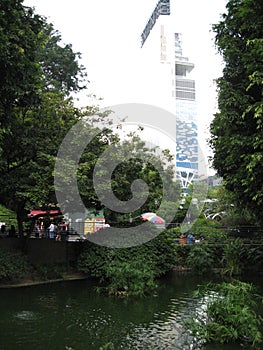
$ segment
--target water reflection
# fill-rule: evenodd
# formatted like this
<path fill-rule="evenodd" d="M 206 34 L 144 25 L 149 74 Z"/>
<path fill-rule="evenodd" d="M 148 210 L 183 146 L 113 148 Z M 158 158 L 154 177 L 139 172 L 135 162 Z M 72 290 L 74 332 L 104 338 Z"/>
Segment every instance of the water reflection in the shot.
<path fill-rule="evenodd" d="M 35 320 L 39 318 L 40 316 L 41 318 L 41 314 L 32 312 L 33 311 L 31 311 L 24 310 L 19 312 L 14 315 L 15 318 L 22 321 L 22 322 L 27 321 Z"/>
<path fill-rule="evenodd" d="M 182 322 L 194 312 L 200 305 L 201 301 L 191 295 L 198 285 L 208 282 L 197 277 L 185 276 L 179 276 L 175 273 L 171 273 L 160 281 L 160 286 L 154 295 L 141 299 L 128 299 L 102 296 L 94 292 L 94 284 L 89 281 L 79 281 L 44 285 L 6 290 L 0 290 L 0 307 L 1 311 L 0 324 L 0 349 L 5 350 L 21 349 L 30 350 L 41 350 L 45 349 L 52 350 L 97 350 L 103 345 L 110 342 L 114 344 L 114 349 L 151 350 L 187 350 L 199 348 L 188 334 L 182 333 Z M 229 349 L 234 350 L 243 349 L 239 346 L 217 346 L 205 347 L 206 350 L 221 350 Z"/>

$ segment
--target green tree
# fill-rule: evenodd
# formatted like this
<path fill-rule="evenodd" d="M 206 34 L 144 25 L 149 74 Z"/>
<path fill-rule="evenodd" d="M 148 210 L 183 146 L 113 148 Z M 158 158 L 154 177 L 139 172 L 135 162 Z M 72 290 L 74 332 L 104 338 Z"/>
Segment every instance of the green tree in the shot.
<path fill-rule="evenodd" d="M 175 215 L 176 211 L 174 203 L 180 196 L 181 191 L 178 183 L 174 182 L 174 171 L 172 163 L 172 157 L 166 150 L 162 151 L 155 148 L 148 148 L 143 140 L 140 139 L 139 131 L 131 133 L 126 136 L 125 140 L 120 140 L 118 136 L 110 133 L 105 129 L 101 138 L 100 143 L 107 136 L 108 142 L 101 146 L 100 148 L 95 139 L 87 148 L 81 159 L 80 167 L 81 171 L 81 175 L 79 181 L 80 188 L 83 188 L 82 194 L 84 203 L 88 206 L 91 198 L 94 202 L 98 201 L 94 192 L 92 181 L 95 162 L 99 152 L 108 147 L 110 142 L 110 148 L 99 169 L 99 176 L 106 180 L 100 183 L 100 200 L 102 203 L 107 199 L 109 191 L 113 193 L 118 201 L 121 210 L 124 201 L 132 200 L 135 192 L 139 200 L 147 197 L 145 203 L 131 213 L 133 219 L 139 217 L 142 212 L 157 211 L 163 199 L 163 180 L 169 187 L 170 205 L 171 217 Z M 129 223 L 130 214 L 122 213 L 115 204 L 115 211 L 106 209 L 105 214 L 109 222 Z M 147 190 L 143 188 L 141 191 L 133 191 L 132 184 L 140 178 L 147 186 Z M 111 163 L 118 158 L 118 164 L 111 175 Z M 110 179 L 110 183 L 106 184 L 108 179 Z M 129 158 L 131 154 L 133 157 Z"/>
<path fill-rule="evenodd" d="M 72 91 L 76 91 L 86 87 L 86 75 L 85 68 L 77 62 L 81 57 L 80 53 L 75 53 L 70 44 L 63 45 L 61 36 L 45 18 L 35 13 L 33 8 L 23 6 L 23 0 L 2 0 L 0 6 L 0 120 L 1 126 L 5 126 L 13 116 L 11 113 L 12 109 L 17 106 L 28 107 L 39 102 L 40 95 L 42 95 L 43 87 L 49 90 L 55 88 L 60 92 L 64 91 L 67 94 Z"/>
<path fill-rule="evenodd" d="M 262 215 L 257 215 L 261 212 L 263 201 L 262 167 L 263 147 L 263 104 L 262 100 L 263 70 L 263 4 L 261 0 L 229 0 L 226 6 L 228 12 L 222 16 L 222 21 L 212 27 L 216 35 L 215 43 L 224 60 L 225 66 L 223 70 L 223 76 L 217 80 L 218 90 L 218 100 L 219 112 L 215 116 L 210 128 L 211 133 L 210 144 L 214 152 L 213 161 L 213 166 L 224 180 L 226 188 L 233 192 L 237 206 L 247 208 L 249 212 L 255 214 L 254 220 L 262 220 Z"/>
<path fill-rule="evenodd" d="M 74 120 L 75 116 L 75 109 L 71 99 L 64 99 L 64 97 L 53 93 L 46 93 L 42 98 L 42 103 L 40 108 L 32 108 L 26 112 L 24 116 L 21 115 L 21 109 L 17 109 L 16 118 L 17 127 L 5 133 L 4 143 L 2 141 L 2 148 L 4 155 L 1 159 L 0 198 L 1 202 L 7 207 L 16 212 L 20 233 L 22 230 L 22 223 L 26 217 L 26 211 L 34 206 L 44 205 L 47 203 L 55 203 L 53 172 L 56 156 L 59 145 L 67 130 Z"/>
<path fill-rule="evenodd" d="M 37 57 L 44 74 L 45 79 L 44 80 L 45 87 L 48 91 L 53 90 L 63 92 L 67 95 L 71 92 L 78 91 L 87 87 L 87 81 L 86 79 L 87 75 L 85 67 L 79 64 L 79 59 L 81 59 L 81 54 L 72 50 L 72 44 L 62 44 L 62 38 L 60 33 L 56 30 L 54 28 L 52 24 L 45 22 L 45 26 L 43 29 L 43 35 L 45 39 L 44 44 L 38 51 L 38 55 Z"/>
<path fill-rule="evenodd" d="M 44 18 L 34 13 L 33 9 L 23 6 L 21 0 L 3 0 L 0 5 L 0 80 L 0 123 L 1 127 L 0 136 L 0 202 L 16 212 L 20 231 L 22 231 L 22 222 L 28 209 L 33 205 L 47 203 L 54 203 L 53 169 L 58 148 L 67 131 L 78 119 L 81 112 L 74 107 L 72 98 L 67 96 L 72 92 L 84 88 L 85 70 L 78 62 L 79 53 L 74 53 L 70 45 L 62 45 L 60 36 Z"/>
<path fill-rule="evenodd" d="M 0 137 L 5 129 L 4 128 L 9 125 L 10 121 L 13 117 L 13 109 L 18 106 L 22 106 L 32 104 L 37 98 L 39 89 L 41 85 L 42 78 L 40 65 L 36 58 L 37 54 L 44 43 L 44 39 L 42 33 L 44 23 L 42 18 L 34 13 L 31 8 L 27 8 L 22 5 L 22 0 L 3 0 L 0 4 L 0 122 L 1 130 Z"/>

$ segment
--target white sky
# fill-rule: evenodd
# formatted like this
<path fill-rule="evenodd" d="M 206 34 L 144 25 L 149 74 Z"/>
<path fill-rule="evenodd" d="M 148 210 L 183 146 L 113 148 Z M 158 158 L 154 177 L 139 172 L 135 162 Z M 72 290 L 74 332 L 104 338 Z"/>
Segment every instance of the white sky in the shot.
<path fill-rule="evenodd" d="M 87 69 L 88 77 L 90 81 L 88 92 L 81 96 L 81 103 L 88 104 L 86 94 L 93 94 L 102 98 L 104 106 L 128 102 L 138 102 L 147 103 L 147 97 L 143 102 L 144 94 L 140 89 L 144 74 L 147 69 L 147 61 L 142 60 L 142 53 L 140 36 L 156 5 L 157 0 L 64 0 L 25 0 L 23 5 L 35 7 L 37 13 L 47 17 L 48 21 L 54 24 L 55 29 L 59 30 L 65 43 L 72 43 L 74 51 L 82 52 L 82 63 Z M 174 19 L 174 31 L 182 33 L 183 49 L 183 55 L 188 56 L 190 61 L 196 65 L 193 74 L 196 81 L 200 145 L 209 153 L 208 149 L 205 144 L 205 140 L 208 136 L 208 126 L 216 107 L 216 95 L 213 80 L 221 75 L 221 60 L 214 47 L 211 24 L 220 21 L 220 16 L 225 10 L 226 0 L 171 0 Z"/>

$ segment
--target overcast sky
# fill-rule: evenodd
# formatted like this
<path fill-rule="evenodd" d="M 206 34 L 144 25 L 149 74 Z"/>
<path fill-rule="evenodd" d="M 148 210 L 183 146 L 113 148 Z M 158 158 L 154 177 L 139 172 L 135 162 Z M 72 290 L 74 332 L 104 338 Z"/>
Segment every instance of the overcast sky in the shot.
<path fill-rule="evenodd" d="M 144 70 L 146 70 L 145 61 L 142 62 L 142 53 L 140 36 L 158 0 L 73 0 L 25 0 L 24 5 L 35 7 L 36 12 L 46 17 L 62 35 L 63 42 L 73 44 L 73 50 L 82 52 L 82 63 L 87 68 L 88 76 L 90 81 L 88 93 L 95 94 L 103 99 L 105 106 L 128 102 L 138 102 L 138 94 L 142 95 L 140 88 Z M 208 135 L 208 126 L 214 112 L 216 104 L 216 96 L 213 80 L 219 76 L 222 68 L 221 59 L 214 48 L 213 35 L 210 24 L 219 22 L 221 14 L 225 11 L 226 0 L 171 0 L 172 4 L 174 31 L 182 34 L 184 56 L 188 56 L 190 61 L 196 65 L 193 74 L 196 79 L 200 142 L 204 144 L 204 140 Z M 81 100 L 85 105 L 87 101 L 82 95 Z"/>
<path fill-rule="evenodd" d="M 91 83 L 89 91 L 101 93 L 104 98 L 108 100 L 119 99 L 114 95 L 118 95 L 120 90 L 117 83 L 125 81 L 125 85 L 123 90 L 127 91 L 127 98 L 132 95 L 132 89 L 137 89 L 128 82 L 132 78 L 134 69 L 138 69 L 140 54 L 140 36 L 158 0 L 102 0 L 98 1 L 84 0 L 26 0 L 23 4 L 35 7 L 37 12 L 47 17 L 61 33 L 64 42 L 72 44 L 74 50 L 82 53 L 84 63 L 87 69 Z M 209 79 L 211 80 L 217 76 L 220 68 L 220 61 L 213 46 L 213 36 L 211 32 L 211 24 L 218 21 L 223 10 L 226 0 L 172 0 L 172 15 L 174 19 L 174 31 L 182 33 L 184 53 L 195 63 L 196 76 L 203 75 L 204 80 Z"/>

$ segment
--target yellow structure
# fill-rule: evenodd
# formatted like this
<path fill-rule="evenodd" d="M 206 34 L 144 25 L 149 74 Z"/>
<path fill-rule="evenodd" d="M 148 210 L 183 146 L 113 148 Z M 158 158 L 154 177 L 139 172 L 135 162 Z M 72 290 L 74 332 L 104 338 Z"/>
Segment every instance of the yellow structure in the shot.
<path fill-rule="evenodd" d="M 102 212 L 98 212 L 100 213 L 97 215 L 90 213 L 89 212 L 84 222 L 84 235 L 86 235 L 94 233 L 105 226 L 105 219 Z"/>

